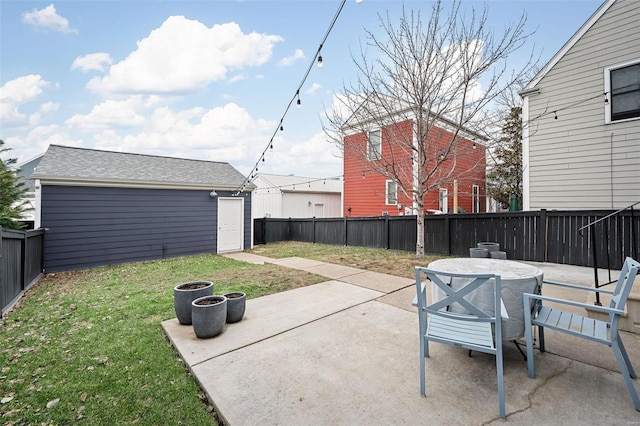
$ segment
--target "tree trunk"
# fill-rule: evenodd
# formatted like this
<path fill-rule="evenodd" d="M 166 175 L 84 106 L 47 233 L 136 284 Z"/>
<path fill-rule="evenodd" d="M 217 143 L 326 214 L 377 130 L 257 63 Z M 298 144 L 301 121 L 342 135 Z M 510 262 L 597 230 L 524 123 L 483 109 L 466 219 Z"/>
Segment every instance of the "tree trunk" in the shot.
<path fill-rule="evenodd" d="M 421 205 L 416 214 L 417 231 L 416 252 L 416 256 L 419 258 L 423 258 L 425 254 L 424 241 L 424 228 L 425 224 L 424 215 L 424 210 Z"/>

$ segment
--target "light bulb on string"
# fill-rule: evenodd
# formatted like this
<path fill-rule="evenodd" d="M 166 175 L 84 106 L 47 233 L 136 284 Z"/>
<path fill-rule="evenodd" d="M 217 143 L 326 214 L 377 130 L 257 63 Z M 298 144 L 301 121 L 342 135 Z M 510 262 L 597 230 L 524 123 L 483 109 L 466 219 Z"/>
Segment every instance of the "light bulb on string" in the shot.
<path fill-rule="evenodd" d="M 317 62 L 317 66 L 318 68 L 322 68 L 323 66 L 323 60 L 322 55 L 318 55 Z"/>
<path fill-rule="evenodd" d="M 297 97 L 297 109 L 301 109 L 301 101 L 299 95 L 299 89 L 296 93 Z"/>

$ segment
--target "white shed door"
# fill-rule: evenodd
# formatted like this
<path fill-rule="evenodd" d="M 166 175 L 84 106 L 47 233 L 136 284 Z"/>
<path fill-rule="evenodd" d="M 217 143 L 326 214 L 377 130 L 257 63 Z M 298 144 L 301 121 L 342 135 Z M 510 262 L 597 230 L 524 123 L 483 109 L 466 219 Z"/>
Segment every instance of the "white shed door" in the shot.
<path fill-rule="evenodd" d="M 243 206 L 243 198 L 220 198 L 218 201 L 218 225 L 217 252 L 243 251 Z"/>

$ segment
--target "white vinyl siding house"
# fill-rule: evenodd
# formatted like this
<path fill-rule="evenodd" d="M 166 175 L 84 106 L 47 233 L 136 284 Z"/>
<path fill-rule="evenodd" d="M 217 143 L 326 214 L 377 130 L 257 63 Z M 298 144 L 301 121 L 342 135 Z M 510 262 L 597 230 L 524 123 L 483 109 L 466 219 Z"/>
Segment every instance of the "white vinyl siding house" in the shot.
<path fill-rule="evenodd" d="M 266 217 L 281 218 L 342 217 L 342 180 L 334 178 L 322 178 L 304 177 L 289 175 L 276 175 L 259 173 L 253 182 L 257 188 L 253 191 L 252 204 L 253 219 Z"/>
<path fill-rule="evenodd" d="M 521 93 L 523 97 L 523 201 L 525 210 L 553 209 L 564 210 L 615 209 L 622 208 L 640 200 L 640 117 L 610 120 L 611 92 L 606 77 L 608 72 L 640 61 L 640 0 L 609 0 L 604 3 L 538 74 Z"/>

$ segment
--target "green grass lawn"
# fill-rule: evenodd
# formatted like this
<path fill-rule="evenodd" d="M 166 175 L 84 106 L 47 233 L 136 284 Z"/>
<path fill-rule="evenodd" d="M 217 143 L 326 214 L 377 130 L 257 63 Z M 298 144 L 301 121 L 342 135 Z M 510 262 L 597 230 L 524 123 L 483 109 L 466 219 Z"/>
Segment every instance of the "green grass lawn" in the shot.
<path fill-rule="evenodd" d="M 251 298 L 325 281 L 322 277 L 273 265 L 252 265 L 213 255 L 202 255 L 46 275 L 0 324 L 0 422 L 5 425 L 60 424 L 114 425 L 119 424 L 164 425 L 172 424 L 197 425 L 216 424 L 215 416 L 205 397 L 164 335 L 160 322 L 175 317 L 173 306 L 173 287 L 183 282 L 198 280 L 214 281 L 214 294 L 221 294 L 230 291 L 243 291 Z"/>

